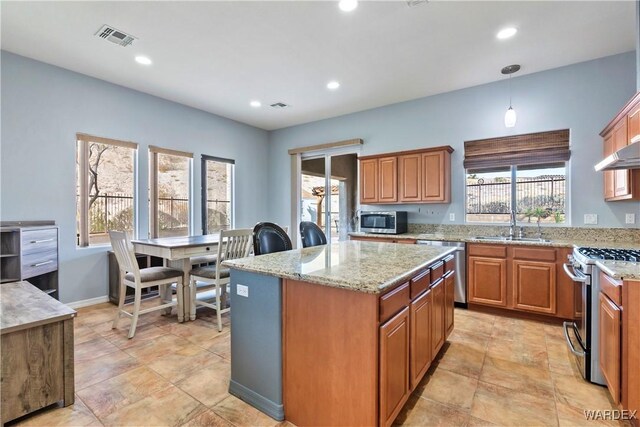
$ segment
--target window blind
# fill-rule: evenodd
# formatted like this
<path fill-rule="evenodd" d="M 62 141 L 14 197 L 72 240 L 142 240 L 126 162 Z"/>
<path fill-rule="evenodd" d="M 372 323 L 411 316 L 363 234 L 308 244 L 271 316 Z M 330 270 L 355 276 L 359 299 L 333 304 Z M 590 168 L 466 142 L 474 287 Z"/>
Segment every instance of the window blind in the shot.
<path fill-rule="evenodd" d="M 513 165 L 522 165 L 543 164 L 563 162 L 570 159 L 569 129 L 559 130 L 477 140 L 465 141 L 464 146 L 465 150 L 464 165 L 465 169 L 481 169 L 507 167 Z"/>
<path fill-rule="evenodd" d="M 151 145 L 149 147 L 149 151 L 153 153 L 157 153 L 176 156 L 191 158 L 193 158 L 193 153 L 176 150 L 159 147 Z"/>
<path fill-rule="evenodd" d="M 136 149 L 138 148 L 138 144 L 134 142 L 118 140 L 107 138 L 90 135 L 82 133 L 77 133 L 76 136 L 77 140 L 86 143 L 97 143 Z"/>

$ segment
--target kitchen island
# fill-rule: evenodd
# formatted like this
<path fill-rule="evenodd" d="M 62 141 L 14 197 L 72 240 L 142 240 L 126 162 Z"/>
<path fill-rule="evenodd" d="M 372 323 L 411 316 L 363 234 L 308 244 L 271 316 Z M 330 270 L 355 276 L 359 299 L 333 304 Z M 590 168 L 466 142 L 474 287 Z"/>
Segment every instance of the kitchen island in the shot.
<path fill-rule="evenodd" d="M 394 420 L 442 347 L 453 326 L 454 261 L 451 248 L 383 243 L 349 241 L 334 244 L 227 261 L 222 264 L 231 269 L 232 320 L 231 333 L 231 379 L 229 391 L 276 419 L 285 419 L 297 425 L 390 425 Z"/>

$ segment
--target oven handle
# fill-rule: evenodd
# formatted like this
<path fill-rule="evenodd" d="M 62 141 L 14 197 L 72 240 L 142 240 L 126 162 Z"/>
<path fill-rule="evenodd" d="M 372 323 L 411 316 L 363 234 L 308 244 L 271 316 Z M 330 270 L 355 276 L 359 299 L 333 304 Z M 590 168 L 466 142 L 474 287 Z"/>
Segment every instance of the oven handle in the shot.
<path fill-rule="evenodd" d="M 563 327 L 565 338 L 570 348 L 570 351 L 575 355 L 580 357 L 584 357 L 586 353 L 576 350 L 573 344 L 573 343 L 569 337 L 569 333 L 568 330 L 570 326 L 573 329 L 575 334 L 575 327 L 573 322 L 566 321 L 564 322 L 563 323 Z"/>
<path fill-rule="evenodd" d="M 574 281 L 583 283 L 587 283 L 589 279 L 588 277 L 583 275 L 579 276 L 575 274 L 570 269 L 570 267 L 573 267 L 568 263 L 563 263 L 563 268 L 566 274 Z"/>

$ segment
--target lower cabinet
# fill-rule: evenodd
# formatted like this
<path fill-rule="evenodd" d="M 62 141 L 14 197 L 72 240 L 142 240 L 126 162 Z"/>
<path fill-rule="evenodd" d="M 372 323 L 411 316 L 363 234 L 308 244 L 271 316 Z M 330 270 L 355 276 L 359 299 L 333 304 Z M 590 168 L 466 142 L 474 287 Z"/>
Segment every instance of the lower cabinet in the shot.
<path fill-rule="evenodd" d="M 411 303 L 410 311 L 411 327 L 411 347 L 410 356 L 411 378 L 411 387 L 415 388 L 430 366 L 432 360 L 431 337 L 432 296 L 432 291 L 428 291 Z"/>
<path fill-rule="evenodd" d="M 410 339 L 409 308 L 404 308 L 401 312 L 380 327 L 380 424 L 386 426 L 391 425 L 406 401 L 410 393 L 409 343 Z"/>
<path fill-rule="evenodd" d="M 453 330 L 454 326 L 455 285 L 455 271 L 450 271 L 445 277 L 444 283 L 445 293 L 445 338 L 448 337 Z"/>
<path fill-rule="evenodd" d="M 439 279 L 439 281 L 432 285 L 431 290 L 433 302 L 432 310 L 431 337 L 431 345 L 432 353 L 435 357 L 445 342 L 445 292 L 444 279 Z"/>
<path fill-rule="evenodd" d="M 548 314 L 556 314 L 556 264 L 551 262 L 545 262 L 513 260 L 513 308 Z"/>
<path fill-rule="evenodd" d="M 506 259 L 497 259 L 484 257 L 468 256 L 468 301 L 472 303 L 477 303 L 505 307 L 507 306 L 507 296 L 506 292 L 507 276 L 507 263 Z"/>
<path fill-rule="evenodd" d="M 601 369 L 611 395 L 616 404 L 620 403 L 621 379 L 621 309 L 603 293 L 601 292 L 599 296 L 599 361 Z"/>

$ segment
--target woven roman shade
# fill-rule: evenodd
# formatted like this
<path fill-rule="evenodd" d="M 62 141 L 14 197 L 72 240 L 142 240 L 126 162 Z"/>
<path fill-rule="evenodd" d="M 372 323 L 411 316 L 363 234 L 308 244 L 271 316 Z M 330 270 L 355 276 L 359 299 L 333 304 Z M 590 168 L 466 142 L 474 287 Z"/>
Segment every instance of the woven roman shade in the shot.
<path fill-rule="evenodd" d="M 465 153 L 464 162 L 465 169 L 482 169 L 508 167 L 514 165 L 550 164 L 564 162 L 570 159 L 569 136 L 569 129 L 559 130 L 477 140 L 464 142 Z"/>

